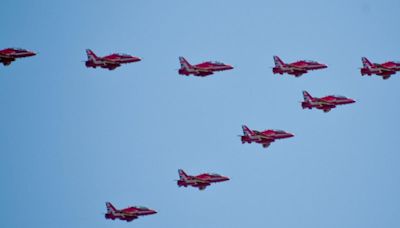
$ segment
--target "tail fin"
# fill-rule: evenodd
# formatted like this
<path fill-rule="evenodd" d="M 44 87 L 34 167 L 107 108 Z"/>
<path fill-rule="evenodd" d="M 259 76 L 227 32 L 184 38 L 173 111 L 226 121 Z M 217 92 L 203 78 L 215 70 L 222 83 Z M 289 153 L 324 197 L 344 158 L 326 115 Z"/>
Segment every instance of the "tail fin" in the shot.
<path fill-rule="evenodd" d="M 86 49 L 87 57 L 89 61 L 94 61 L 98 59 L 98 58 L 94 53 L 92 50 L 88 49 Z"/>
<path fill-rule="evenodd" d="M 275 64 L 275 67 L 282 67 L 286 64 L 277 56 L 273 56 Z"/>
<path fill-rule="evenodd" d="M 242 125 L 243 133 L 246 137 L 247 136 L 253 135 L 253 131 L 249 129 L 246 125 Z"/>
<path fill-rule="evenodd" d="M 362 57 L 362 62 L 364 67 L 369 69 L 373 67 L 373 65 L 366 57 Z"/>
<path fill-rule="evenodd" d="M 113 214 L 117 211 L 115 207 L 109 202 L 106 202 L 107 213 L 112 214 Z"/>
<path fill-rule="evenodd" d="M 188 176 L 182 169 L 179 169 L 178 171 L 180 179 L 181 180 L 187 180 Z"/>
<path fill-rule="evenodd" d="M 303 91 L 303 97 L 305 102 L 311 102 L 313 98 L 307 91 Z"/>
<path fill-rule="evenodd" d="M 186 70 L 188 70 L 192 68 L 192 65 L 183 57 L 179 57 L 179 59 L 181 67 L 182 68 Z"/>

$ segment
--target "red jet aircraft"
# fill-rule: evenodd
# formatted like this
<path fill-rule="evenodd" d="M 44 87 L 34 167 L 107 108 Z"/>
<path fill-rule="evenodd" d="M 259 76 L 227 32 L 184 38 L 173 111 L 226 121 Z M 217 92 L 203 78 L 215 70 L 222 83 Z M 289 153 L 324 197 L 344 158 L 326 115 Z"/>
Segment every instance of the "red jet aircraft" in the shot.
<path fill-rule="evenodd" d="M 281 139 L 293 137 L 294 135 L 290 133 L 286 132 L 282 130 L 266 130 L 261 132 L 254 130 L 250 130 L 246 125 L 242 125 L 243 133 L 244 134 L 241 138 L 242 144 L 246 143 L 250 143 L 249 144 L 253 142 L 257 143 L 262 144 L 263 147 L 266 148 L 273 142 L 277 139 Z"/>
<path fill-rule="evenodd" d="M 336 108 L 337 105 L 341 105 L 355 103 L 355 100 L 342 96 L 337 96 L 331 95 L 320 98 L 316 98 L 311 96 L 307 91 L 303 91 L 303 96 L 304 100 L 301 105 L 303 109 L 307 108 L 310 109 L 315 108 L 323 110 L 325 112 L 329 112 L 332 108 Z"/>
<path fill-rule="evenodd" d="M 188 76 L 191 74 L 202 77 L 208 76 L 212 74 L 217 71 L 221 71 L 230 70 L 234 68 L 230 65 L 227 65 L 223 63 L 219 62 L 213 62 L 209 61 L 201 63 L 196 65 L 192 65 L 183 57 L 179 57 L 179 59 L 181 67 L 178 71 L 179 74 Z"/>
<path fill-rule="evenodd" d="M 310 70 L 315 70 L 327 68 L 327 65 L 319 63 L 315 61 L 311 61 L 301 60 L 296 62 L 290 63 L 285 63 L 277 56 L 273 56 L 275 64 L 275 67 L 273 67 L 273 73 L 276 74 L 280 74 L 287 73 L 296 77 L 300 77 L 302 74 L 306 73 Z"/>
<path fill-rule="evenodd" d="M 4 66 L 8 66 L 9 65 L 18 58 L 20 58 L 34 56 L 37 54 L 34 52 L 23 49 L 17 48 L 8 48 L 6 49 L 0 50 L 0 62 L 3 63 Z"/>
<path fill-rule="evenodd" d="M 376 63 L 371 63 L 366 57 L 362 57 L 362 60 L 363 66 L 360 71 L 362 76 L 366 75 L 370 76 L 373 74 L 380 76 L 385 80 L 389 78 L 398 71 L 400 71 L 400 62 L 396 62 L 390 61 L 380 64 Z"/>
<path fill-rule="evenodd" d="M 192 176 L 188 175 L 181 169 L 178 170 L 178 171 L 180 179 L 176 182 L 179 187 L 183 186 L 185 187 L 190 186 L 198 188 L 199 190 L 203 190 L 212 183 L 227 181 L 230 179 L 227 177 L 222 176 L 218 174 L 214 174 L 204 173 L 196 176 Z"/>
<path fill-rule="evenodd" d="M 86 66 L 87 67 L 91 67 L 95 68 L 97 67 L 106 68 L 110 70 L 114 70 L 115 68 L 120 67 L 122 63 L 123 64 L 141 61 L 142 60 L 138 57 L 133 56 L 126 54 L 121 54 L 115 53 L 107 56 L 101 57 L 96 56 L 92 50 L 88 49 L 86 51 L 88 60 L 85 62 Z"/>
<path fill-rule="evenodd" d="M 140 216 L 149 215 L 157 213 L 156 211 L 149 209 L 145 207 L 137 206 L 129 207 L 124 209 L 118 210 L 109 202 L 106 202 L 107 212 L 105 215 L 105 218 L 114 220 L 117 219 L 124 220 L 128 222 L 138 218 Z"/>

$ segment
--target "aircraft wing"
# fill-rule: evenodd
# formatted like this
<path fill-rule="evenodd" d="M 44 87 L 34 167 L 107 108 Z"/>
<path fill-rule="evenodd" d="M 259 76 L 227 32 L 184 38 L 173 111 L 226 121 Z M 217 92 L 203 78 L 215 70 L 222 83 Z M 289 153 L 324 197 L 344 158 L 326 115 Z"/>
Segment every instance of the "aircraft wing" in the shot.
<path fill-rule="evenodd" d="M 336 106 L 334 102 L 320 98 L 319 99 L 318 97 L 316 102 L 318 106 L 336 107 L 334 106 Z"/>
<path fill-rule="evenodd" d="M 213 74 L 213 72 L 211 70 L 203 68 L 195 68 L 196 71 L 198 75 L 205 76 L 207 76 Z"/>
<path fill-rule="evenodd" d="M 121 214 L 124 218 L 128 218 L 133 220 L 134 219 L 138 218 L 138 216 L 134 213 L 125 212 Z"/>
<path fill-rule="evenodd" d="M 108 70 L 113 70 L 118 67 L 122 65 L 117 61 L 112 60 L 104 58 L 101 59 L 103 66 L 101 67 L 106 68 L 110 69 Z"/>
<path fill-rule="evenodd" d="M 294 71 L 303 72 L 307 72 L 307 70 L 303 68 L 299 67 L 291 66 L 290 68 Z"/>
<path fill-rule="evenodd" d="M 386 67 L 380 66 L 379 65 L 379 70 L 386 72 L 392 72 L 393 74 L 397 73 L 392 69 Z"/>
<path fill-rule="evenodd" d="M 335 107 L 335 104 L 331 102 L 322 100 L 322 101 L 319 102 L 320 107 L 321 106 L 324 106 Z"/>
<path fill-rule="evenodd" d="M 384 66 L 385 65 L 375 63 L 375 67 L 381 69 L 379 70 L 390 71 L 393 70 L 389 68 Z"/>
<path fill-rule="evenodd" d="M 336 105 L 335 104 L 330 102 L 323 101 L 319 103 L 318 106 L 316 106 L 317 109 L 324 110 L 326 112 L 330 111 L 331 109 L 336 108 Z"/>
<path fill-rule="evenodd" d="M 266 141 L 274 141 L 274 139 L 269 136 L 266 135 L 262 133 L 258 133 L 257 135 L 261 140 Z"/>
<path fill-rule="evenodd" d="M 196 184 L 203 185 L 210 185 L 210 182 L 207 180 L 202 179 L 198 178 L 195 178 L 195 180 Z"/>
<path fill-rule="evenodd" d="M 213 72 L 200 72 L 200 75 L 203 76 L 207 76 L 213 74 Z"/>
<path fill-rule="evenodd" d="M 291 67 L 288 69 L 290 69 L 288 73 L 292 75 L 295 75 L 297 77 L 301 76 L 309 71 L 305 70 L 307 69 L 296 67 Z"/>
<path fill-rule="evenodd" d="M 119 62 L 110 60 L 105 60 L 102 62 L 108 66 L 112 66 L 119 67 L 121 64 Z"/>
<path fill-rule="evenodd" d="M 115 66 L 117 67 L 121 65 L 118 61 L 118 60 L 111 59 L 106 57 L 103 57 L 99 59 L 104 63 L 102 64 L 104 64 L 108 66 Z"/>
<path fill-rule="evenodd" d="M 302 72 L 306 73 L 307 71 L 308 70 L 303 67 L 297 66 L 290 64 L 288 64 L 289 68 L 294 71 Z"/>

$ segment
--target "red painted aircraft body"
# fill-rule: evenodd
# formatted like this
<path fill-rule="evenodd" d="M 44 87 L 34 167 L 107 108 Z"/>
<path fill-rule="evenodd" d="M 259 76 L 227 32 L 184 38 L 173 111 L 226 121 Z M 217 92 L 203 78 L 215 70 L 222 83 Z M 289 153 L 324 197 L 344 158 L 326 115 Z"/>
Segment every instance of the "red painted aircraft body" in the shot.
<path fill-rule="evenodd" d="M 336 108 L 337 105 L 341 105 L 355 103 L 355 100 L 343 96 L 339 96 L 331 95 L 320 98 L 312 97 L 307 91 L 303 91 L 303 96 L 304 100 L 301 105 L 303 109 L 309 108 L 308 109 L 316 108 L 324 111 L 325 112 L 329 112 L 332 108 Z"/>
<path fill-rule="evenodd" d="M 0 51 L 0 61 L 4 66 L 8 66 L 9 65 L 18 58 L 21 58 L 35 56 L 36 54 L 35 52 L 29 51 L 25 49 L 15 48 L 9 48 L 1 50 Z"/>
<path fill-rule="evenodd" d="M 266 148 L 273 142 L 278 139 L 281 139 L 293 137 L 294 135 L 290 133 L 286 132 L 282 130 L 267 130 L 261 131 L 251 130 L 245 125 L 242 126 L 244 136 L 241 136 L 241 138 L 242 144 L 246 143 L 250 143 L 254 142 L 260 144 L 265 148 Z"/>
<path fill-rule="evenodd" d="M 310 70 L 315 70 L 327 68 L 327 65 L 312 61 L 301 60 L 296 62 L 290 63 L 285 63 L 277 56 L 273 56 L 275 67 L 273 67 L 273 73 L 276 74 L 281 74 L 287 73 L 296 77 L 300 77 L 302 75 L 306 73 Z"/>
<path fill-rule="evenodd" d="M 178 71 L 179 74 L 188 76 L 191 74 L 202 77 L 208 76 L 214 73 L 214 72 L 221 71 L 230 70 L 234 68 L 230 65 L 225 64 L 220 62 L 213 62 L 209 61 L 201 63 L 196 65 L 192 65 L 183 57 L 179 57 L 179 59 L 181 67 Z"/>
<path fill-rule="evenodd" d="M 218 174 L 216 174 L 204 173 L 196 176 L 192 176 L 188 175 L 181 169 L 179 169 L 178 172 L 180 179 L 176 182 L 179 187 L 183 186 L 185 187 L 190 186 L 198 188 L 200 190 L 204 190 L 205 188 L 213 183 L 228 181 L 229 179 L 228 177 L 222 176 Z"/>
<path fill-rule="evenodd" d="M 138 206 L 134 206 L 119 210 L 114 207 L 110 202 L 106 202 L 107 213 L 105 214 L 105 218 L 114 220 L 117 219 L 123 220 L 129 222 L 141 216 L 149 215 L 157 213 L 155 210 L 152 210 L 145 207 Z"/>
<path fill-rule="evenodd" d="M 362 60 L 363 66 L 360 71 L 362 76 L 366 75 L 370 76 L 373 74 L 380 76 L 382 76 L 382 78 L 386 80 L 386 79 L 390 78 L 390 76 L 394 74 L 398 71 L 400 71 L 400 62 L 389 61 L 381 64 L 377 63 L 371 63 L 366 57 L 362 57 Z"/>
<path fill-rule="evenodd" d="M 115 53 L 107 56 L 101 57 L 96 56 L 94 52 L 89 49 L 86 50 L 88 60 L 85 63 L 86 67 L 90 67 L 94 68 L 98 67 L 105 68 L 110 70 L 114 70 L 115 68 L 120 67 L 122 63 L 123 64 L 141 61 L 142 60 L 138 57 L 133 56 L 126 54 L 121 54 Z"/>

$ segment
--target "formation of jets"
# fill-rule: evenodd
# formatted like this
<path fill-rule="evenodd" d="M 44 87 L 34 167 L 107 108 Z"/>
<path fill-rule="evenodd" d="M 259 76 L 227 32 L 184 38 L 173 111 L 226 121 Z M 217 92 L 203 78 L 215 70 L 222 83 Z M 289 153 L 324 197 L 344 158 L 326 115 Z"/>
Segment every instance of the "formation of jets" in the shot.
<path fill-rule="evenodd" d="M 141 61 L 141 59 L 132 55 L 115 53 L 102 57 L 98 57 L 92 50 L 86 49 L 87 59 L 84 64 L 89 68 L 96 68 L 98 67 L 113 70 L 125 64 Z M 294 134 L 281 130 L 275 130 L 271 129 L 260 131 L 249 129 L 246 125 L 242 125 L 243 135 L 240 135 L 242 144 L 249 143 L 261 144 L 265 148 L 269 147 L 271 143 L 276 140 L 294 137 Z M 233 70 L 232 66 L 224 63 L 209 61 L 194 65 L 192 65 L 183 57 L 179 57 L 180 68 L 177 73 L 187 76 L 192 75 L 200 77 L 205 77 L 220 71 Z M 287 74 L 299 77 L 311 70 L 318 70 L 327 68 L 327 65 L 314 61 L 310 61 L 302 60 L 291 63 L 285 63 L 277 56 L 273 56 L 275 65 L 272 70 L 273 74 Z M 303 91 L 303 100 L 300 106 L 304 109 L 310 109 L 315 108 L 327 112 L 339 105 L 355 103 L 355 100 L 342 96 L 329 95 L 321 98 L 313 97 L 306 91 Z M 180 187 L 186 187 L 191 186 L 200 190 L 204 190 L 213 183 L 224 182 L 230 180 L 228 177 L 213 173 L 204 173 L 194 176 L 186 174 L 182 169 L 178 169 L 179 179 L 176 184 Z M 117 219 L 129 222 L 134 220 L 142 216 L 156 214 L 156 211 L 143 206 L 133 206 L 122 209 L 116 209 L 110 202 L 106 202 L 107 211 L 104 218 L 113 220 Z M 362 57 L 362 61 L 361 76 L 367 75 L 370 76 L 374 74 L 386 79 L 400 70 L 400 62 L 389 61 L 381 64 L 375 63 L 371 63 L 366 57 Z M 35 56 L 35 52 L 17 48 L 7 48 L 0 51 L 0 62 L 5 66 L 7 66 L 17 59 L 26 57 Z"/>
<path fill-rule="evenodd" d="M 86 67 L 91 68 L 96 68 L 98 67 L 113 70 L 124 64 L 132 63 L 141 61 L 141 58 L 127 54 L 115 53 L 101 57 L 97 56 L 92 50 L 86 49 L 87 59 L 85 62 Z M 202 77 L 210 76 L 216 72 L 235 69 L 233 66 L 217 61 L 208 61 L 193 65 L 188 62 L 184 57 L 179 57 L 180 69 L 178 70 L 178 74 L 187 76 L 192 75 Z M 307 73 L 312 70 L 318 70 L 327 68 L 327 65 L 316 61 L 306 60 L 301 60 L 290 63 L 285 63 L 277 56 L 273 56 L 275 66 L 272 69 L 273 74 L 287 74 L 299 77 Z M 367 75 L 369 76 L 374 75 L 382 76 L 383 79 L 387 79 L 400 70 L 400 62 L 388 61 L 380 64 L 378 63 L 372 63 L 365 57 L 361 57 L 363 66 L 360 70 L 362 76 Z M 0 51 L 0 61 L 4 66 L 8 66 L 14 61 L 19 58 L 35 56 L 35 52 L 19 48 L 7 48 Z"/>

